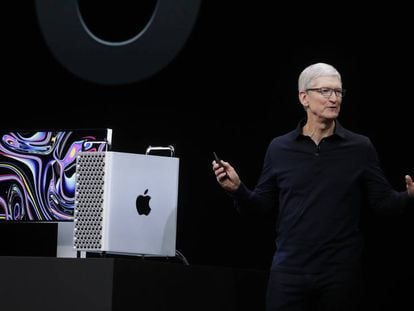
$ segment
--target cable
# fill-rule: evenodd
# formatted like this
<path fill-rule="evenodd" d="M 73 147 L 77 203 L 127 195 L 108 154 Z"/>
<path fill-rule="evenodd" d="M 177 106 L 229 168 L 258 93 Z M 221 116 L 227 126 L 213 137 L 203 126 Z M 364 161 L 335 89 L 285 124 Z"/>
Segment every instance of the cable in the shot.
<path fill-rule="evenodd" d="M 188 266 L 190 265 L 188 261 L 182 253 L 177 250 L 176 251 L 176 257 L 177 257 L 182 260 L 185 265 Z"/>

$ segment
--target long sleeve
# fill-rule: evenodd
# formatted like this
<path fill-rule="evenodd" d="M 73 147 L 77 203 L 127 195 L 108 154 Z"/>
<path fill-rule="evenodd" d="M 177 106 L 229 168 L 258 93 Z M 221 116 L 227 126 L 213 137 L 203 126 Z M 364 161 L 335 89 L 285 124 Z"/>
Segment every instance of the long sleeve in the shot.
<path fill-rule="evenodd" d="M 367 139 L 367 155 L 366 159 L 367 163 L 366 168 L 363 174 L 363 181 L 365 188 L 367 201 L 370 208 L 385 210 L 394 210 L 401 213 L 410 203 L 411 205 L 412 198 L 409 198 L 407 191 L 395 191 L 386 178 L 384 173 L 380 166 L 380 162 L 376 151 L 370 140 Z"/>

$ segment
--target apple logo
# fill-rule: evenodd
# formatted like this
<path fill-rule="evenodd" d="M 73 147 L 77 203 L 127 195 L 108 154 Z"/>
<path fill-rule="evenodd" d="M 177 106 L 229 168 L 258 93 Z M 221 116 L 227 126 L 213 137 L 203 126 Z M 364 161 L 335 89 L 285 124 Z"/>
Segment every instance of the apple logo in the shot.
<path fill-rule="evenodd" d="M 148 193 L 148 189 L 146 189 L 143 195 L 138 195 L 137 199 L 136 200 L 136 208 L 138 212 L 139 215 L 149 215 L 150 211 L 151 213 L 151 209 L 149 203 L 149 202 L 151 198 L 152 197 L 147 194 Z"/>

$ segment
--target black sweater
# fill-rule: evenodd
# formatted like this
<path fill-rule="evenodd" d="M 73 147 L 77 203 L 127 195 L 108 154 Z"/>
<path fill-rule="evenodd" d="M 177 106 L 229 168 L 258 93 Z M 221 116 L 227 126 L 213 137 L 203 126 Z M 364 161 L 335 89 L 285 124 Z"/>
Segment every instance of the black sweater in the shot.
<path fill-rule="evenodd" d="M 255 189 L 251 191 L 242 183 L 237 191 L 232 194 L 240 211 L 245 209 L 260 208 L 268 209 L 279 205 L 276 236 L 276 251 L 271 268 L 294 273 L 316 273 L 326 269 L 355 264 L 360 259 L 363 245 L 363 237 L 360 229 L 361 211 L 365 206 L 386 209 L 392 208 L 403 209 L 409 200 L 407 192 L 398 192 L 394 190 L 384 176 L 374 147 L 368 138 L 345 129 L 336 121 L 334 134 L 321 140 L 317 146 L 309 137 L 302 135 L 303 120 L 293 132 L 274 138 L 267 149 L 261 176 Z M 274 201 L 278 198 L 278 204 Z"/>

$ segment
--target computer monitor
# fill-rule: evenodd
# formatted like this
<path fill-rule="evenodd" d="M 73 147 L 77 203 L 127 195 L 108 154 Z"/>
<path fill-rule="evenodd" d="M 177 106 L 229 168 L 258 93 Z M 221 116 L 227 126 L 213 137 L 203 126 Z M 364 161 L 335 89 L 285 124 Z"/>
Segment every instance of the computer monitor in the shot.
<path fill-rule="evenodd" d="M 79 152 L 107 151 L 111 143 L 112 129 L 104 129 L 76 129 L 54 130 L 0 130 L 0 221 L 29 222 L 59 222 L 74 221 L 76 158 Z"/>

